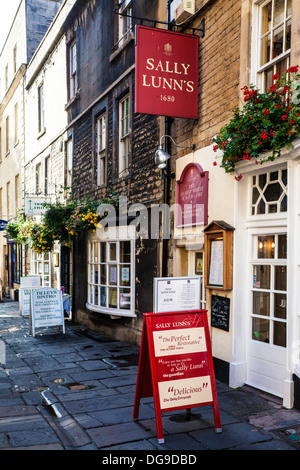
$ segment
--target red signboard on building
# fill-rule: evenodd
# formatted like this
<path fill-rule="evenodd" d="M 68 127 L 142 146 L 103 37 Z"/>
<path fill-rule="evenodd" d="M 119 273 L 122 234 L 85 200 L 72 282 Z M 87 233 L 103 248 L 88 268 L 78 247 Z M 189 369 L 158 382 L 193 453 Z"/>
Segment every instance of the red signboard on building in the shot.
<path fill-rule="evenodd" d="M 208 171 L 204 172 L 201 166 L 196 163 L 189 163 L 183 170 L 179 180 L 177 181 L 176 192 L 176 206 L 177 210 L 176 215 L 176 227 L 183 227 L 201 225 L 207 225 L 208 217 Z"/>
<path fill-rule="evenodd" d="M 140 113 L 198 119 L 198 61 L 199 39 L 197 35 L 190 35 L 137 25 L 136 30 L 136 68 L 135 101 L 135 112 Z"/>
<path fill-rule="evenodd" d="M 194 312 L 184 312 L 150 313 L 144 314 L 144 320 L 135 399 L 133 417 L 138 418 L 140 398 L 153 396 L 156 418 L 157 433 L 159 442 L 164 442 L 161 415 L 161 411 L 169 411 L 177 409 L 187 409 L 207 405 L 213 405 L 214 418 L 216 432 L 222 432 L 221 426 L 212 356 L 206 310 L 201 310 Z"/>

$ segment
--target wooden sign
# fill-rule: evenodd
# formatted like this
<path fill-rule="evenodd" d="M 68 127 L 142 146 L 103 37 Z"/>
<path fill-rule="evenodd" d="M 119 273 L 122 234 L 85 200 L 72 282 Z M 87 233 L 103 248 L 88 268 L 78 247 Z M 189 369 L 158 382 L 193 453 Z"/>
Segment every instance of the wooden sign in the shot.
<path fill-rule="evenodd" d="M 30 313 L 30 334 L 35 335 L 35 329 L 56 326 L 62 327 L 63 334 L 65 331 L 63 306 L 62 291 L 48 287 L 44 287 L 35 290 L 31 292 Z"/>
<path fill-rule="evenodd" d="M 176 188 L 176 227 L 184 227 L 202 225 L 207 225 L 208 217 L 208 188 L 209 174 L 206 170 L 205 173 L 199 164 L 192 162 L 187 165 L 183 170 L 179 180 L 177 181 Z"/>
<path fill-rule="evenodd" d="M 229 323 L 230 303 L 230 299 L 228 298 L 215 295 L 212 295 L 211 306 L 211 326 L 221 329 L 225 331 L 229 331 Z"/>
<path fill-rule="evenodd" d="M 199 37 L 195 35 L 186 34 L 155 28 L 136 25 L 136 44 L 135 48 L 136 60 L 135 91 L 135 112 L 140 113 L 197 119 L 198 115 L 198 71 Z"/>
<path fill-rule="evenodd" d="M 155 409 L 157 433 L 159 444 L 164 442 L 162 425 L 161 412 L 184 409 L 189 410 L 194 407 L 209 405 L 213 406 L 215 425 L 216 432 L 222 432 L 211 349 L 206 310 L 200 310 L 193 312 L 187 311 L 183 312 L 149 313 L 144 314 L 144 319 L 134 407 L 133 418 L 138 419 L 140 398 L 153 396 Z"/>

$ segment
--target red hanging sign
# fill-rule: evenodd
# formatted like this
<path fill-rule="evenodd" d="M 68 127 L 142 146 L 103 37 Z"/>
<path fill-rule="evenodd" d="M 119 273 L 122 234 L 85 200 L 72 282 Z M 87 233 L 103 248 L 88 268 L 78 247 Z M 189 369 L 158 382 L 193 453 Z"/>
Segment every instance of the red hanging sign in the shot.
<path fill-rule="evenodd" d="M 198 60 L 199 40 L 198 36 L 179 33 L 137 25 L 136 30 L 136 61 L 135 94 L 135 112 L 140 113 L 198 119 Z"/>
<path fill-rule="evenodd" d="M 216 386 L 211 349 L 206 310 L 201 310 L 194 312 L 186 312 L 148 313 L 144 314 L 144 320 L 133 415 L 134 420 L 138 418 L 140 398 L 153 396 L 155 409 L 157 433 L 159 443 L 164 442 L 162 425 L 161 412 L 179 409 L 188 409 L 208 405 L 213 405 L 216 432 L 222 432 L 220 420 Z"/>

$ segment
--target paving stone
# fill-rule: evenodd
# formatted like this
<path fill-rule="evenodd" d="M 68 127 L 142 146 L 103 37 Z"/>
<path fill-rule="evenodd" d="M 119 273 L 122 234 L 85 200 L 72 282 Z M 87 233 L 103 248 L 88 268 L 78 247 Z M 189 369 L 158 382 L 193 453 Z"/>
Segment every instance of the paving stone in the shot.
<path fill-rule="evenodd" d="M 87 372 L 76 372 L 71 374 L 73 379 L 73 381 L 77 381 L 96 380 L 94 379 L 100 380 L 105 378 L 112 377 L 113 375 L 111 371 L 104 369 L 102 370 L 94 370 Z"/>
<path fill-rule="evenodd" d="M 8 433 L 11 444 L 15 447 L 24 446 L 30 446 L 35 445 L 55 443 L 60 442 L 56 434 L 51 428 L 48 427 L 44 429 L 29 429 L 25 431 L 10 432 Z"/>
<path fill-rule="evenodd" d="M 125 375 L 127 376 L 115 377 L 114 377 L 106 379 L 102 379 L 101 381 L 105 386 L 110 387 L 120 387 L 134 384 L 135 386 L 136 382 L 136 375 Z"/>
<path fill-rule="evenodd" d="M 153 422 L 144 421 L 143 423 L 139 422 L 126 423 L 122 424 L 118 424 L 110 426 L 88 429 L 87 431 L 98 447 L 102 448 L 112 444 L 112 443 L 117 444 L 138 440 L 147 439 L 153 437 Z"/>
<path fill-rule="evenodd" d="M 100 421 L 105 425 L 111 425 L 119 423 L 132 422 L 133 420 L 133 407 L 122 407 L 124 408 L 119 408 L 102 411 L 96 411 L 89 413 Z M 139 411 L 139 420 L 149 419 L 150 418 L 155 418 L 155 413 L 153 408 L 147 405 L 141 405 Z"/>
<path fill-rule="evenodd" d="M 0 418 L 0 431 L 14 431 L 31 430 L 32 428 L 37 429 L 44 429 L 48 427 L 48 425 L 45 419 L 39 415 L 35 414 L 34 415 L 22 416 L 9 416 Z"/>
<path fill-rule="evenodd" d="M 21 406 L 11 406 L 11 405 L 4 407 L 0 407 L 0 418 L 5 417 L 11 417 L 18 416 L 16 417 L 38 414 L 38 412 L 34 406 L 25 406 L 24 404 Z"/>
<path fill-rule="evenodd" d="M 247 444 L 267 441 L 271 439 L 270 435 L 262 433 L 251 426 L 247 423 L 244 422 L 240 423 L 236 423 L 227 425 L 222 427 L 222 433 L 216 433 L 214 429 L 210 428 L 208 429 L 191 432 L 190 435 L 204 446 L 212 450 L 228 449 Z"/>
<path fill-rule="evenodd" d="M 109 397 L 103 397 L 95 398 L 88 400 L 78 400 L 63 404 L 70 414 L 76 414 L 84 412 L 87 413 L 91 411 L 104 410 L 123 407 L 124 406 L 129 406 L 133 405 L 134 397 L 130 395 L 116 395 Z"/>

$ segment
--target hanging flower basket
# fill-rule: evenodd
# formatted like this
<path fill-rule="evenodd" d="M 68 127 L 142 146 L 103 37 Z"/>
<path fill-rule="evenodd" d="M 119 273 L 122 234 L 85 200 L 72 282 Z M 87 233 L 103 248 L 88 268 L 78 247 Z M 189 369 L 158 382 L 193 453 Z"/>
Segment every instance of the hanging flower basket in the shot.
<path fill-rule="evenodd" d="M 24 245 L 30 243 L 33 250 L 39 253 L 52 251 L 54 242 L 57 241 L 69 247 L 72 242 L 72 237 L 80 233 L 91 229 L 96 230 L 100 223 L 101 217 L 97 215 L 97 209 L 100 204 L 104 203 L 113 205 L 116 209 L 118 206 L 118 196 L 113 192 L 99 202 L 86 198 L 80 201 L 71 197 L 66 204 L 59 201 L 52 204 L 47 204 L 48 209 L 43 216 L 41 222 L 37 223 L 30 219 L 26 219 L 23 213 L 20 213 L 18 219 L 8 223 L 6 227 L 6 231 L 9 237 Z"/>
<path fill-rule="evenodd" d="M 258 89 L 252 85 L 241 88 L 244 92 L 244 105 L 242 109 L 237 108 L 233 109 L 233 116 L 228 124 L 223 127 L 215 140 L 214 151 L 222 150 L 222 160 L 220 166 L 224 168 L 226 173 L 236 173 L 236 180 L 241 179 L 242 175 L 237 173 L 237 163 L 247 160 L 254 160 L 256 164 L 272 160 L 281 155 L 282 148 L 291 146 L 293 140 L 300 136 L 300 82 L 299 65 L 289 68 L 281 78 L 277 73 L 273 77 L 273 83 L 265 93 L 260 93 Z"/>

